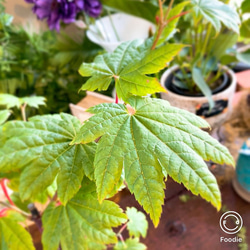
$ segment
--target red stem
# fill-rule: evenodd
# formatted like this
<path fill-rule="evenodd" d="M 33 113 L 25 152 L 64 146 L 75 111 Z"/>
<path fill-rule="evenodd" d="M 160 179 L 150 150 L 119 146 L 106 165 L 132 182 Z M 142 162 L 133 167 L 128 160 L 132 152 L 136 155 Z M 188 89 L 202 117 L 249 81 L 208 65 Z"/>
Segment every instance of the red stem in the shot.
<path fill-rule="evenodd" d="M 5 216 L 5 212 L 9 210 L 9 208 L 2 208 L 4 209 L 0 210 L 0 218 Z"/>
<path fill-rule="evenodd" d="M 190 11 L 186 11 L 184 12 L 183 12 L 179 14 L 174 16 L 167 20 L 167 23 L 169 23 L 175 19 L 184 15 L 190 13 Z"/>
<path fill-rule="evenodd" d="M 14 202 L 13 202 L 8 194 L 8 192 L 4 183 L 6 179 L 2 179 L 0 182 L 0 184 L 1 186 L 5 196 L 11 205 L 15 206 Z"/>
<path fill-rule="evenodd" d="M 119 100 L 117 95 L 116 93 L 115 103 L 116 103 L 117 105 Z"/>

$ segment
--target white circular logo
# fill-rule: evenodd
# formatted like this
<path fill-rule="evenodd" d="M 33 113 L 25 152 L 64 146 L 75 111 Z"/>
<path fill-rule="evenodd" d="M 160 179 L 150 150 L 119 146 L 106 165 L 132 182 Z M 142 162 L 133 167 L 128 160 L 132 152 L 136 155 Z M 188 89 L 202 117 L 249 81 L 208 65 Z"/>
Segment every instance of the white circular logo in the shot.
<path fill-rule="evenodd" d="M 227 211 L 229 212 L 225 212 L 220 218 L 220 226 L 222 230 L 223 231 L 228 234 L 235 234 L 238 232 L 239 232 L 243 225 L 243 221 L 242 218 L 237 212 L 233 211 Z"/>

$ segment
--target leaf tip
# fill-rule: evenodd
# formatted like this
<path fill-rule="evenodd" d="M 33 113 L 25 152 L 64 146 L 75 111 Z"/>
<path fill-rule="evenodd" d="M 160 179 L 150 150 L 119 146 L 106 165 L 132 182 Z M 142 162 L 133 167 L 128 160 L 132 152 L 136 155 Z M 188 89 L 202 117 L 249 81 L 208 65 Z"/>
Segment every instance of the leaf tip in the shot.
<path fill-rule="evenodd" d="M 152 221 L 155 228 L 157 228 L 159 224 L 159 218 L 152 218 Z"/>
<path fill-rule="evenodd" d="M 220 201 L 216 204 L 216 208 L 218 212 L 221 210 L 221 201 Z"/>

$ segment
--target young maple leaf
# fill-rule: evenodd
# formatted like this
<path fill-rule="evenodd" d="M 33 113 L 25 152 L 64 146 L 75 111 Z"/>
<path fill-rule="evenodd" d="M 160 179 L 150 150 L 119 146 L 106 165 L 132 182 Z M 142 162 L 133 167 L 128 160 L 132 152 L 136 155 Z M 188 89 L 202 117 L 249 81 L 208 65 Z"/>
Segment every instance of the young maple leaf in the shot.
<path fill-rule="evenodd" d="M 97 89 L 100 90 L 107 90 L 113 78 L 115 81 L 115 87 L 119 98 L 126 102 L 131 95 L 145 96 L 148 94 L 152 94 L 158 92 L 165 92 L 165 89 L 160 84 L 156 78 L 147 76 L 149 74 L 153 74 L 166 67 L 167 64 L 185 45 L 169 44 L 165 44 L 151 51 L 152 40 L 150 38 L 148 41 L 139 46 L 139 41 L 126 42 L 122 44 L 111 54 L 100 55 L 96 57 L 93 63 L 83 63 L 80 68 L 79 71 L 81 75 L 86 77 L 91 76 L 91 78 L 82 86 L 81 90 L 86 90 L 93 91 Z"/>

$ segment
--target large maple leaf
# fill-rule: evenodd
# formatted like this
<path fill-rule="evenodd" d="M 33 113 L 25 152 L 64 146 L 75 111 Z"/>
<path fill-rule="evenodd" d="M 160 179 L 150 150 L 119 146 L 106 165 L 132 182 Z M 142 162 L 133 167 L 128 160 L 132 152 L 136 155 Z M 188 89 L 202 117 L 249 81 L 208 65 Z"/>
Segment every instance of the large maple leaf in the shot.
<path fill-rule="evenodd" d="M 42 192 L 56 180 L 58 189 L 58 196 L 64 205 L 76 194 L 80 187 L 82 179 L 85 175 L 92 179 L 94 178 L 93 162 L 95 153 L 96 143 L 92 143 L 84 145 L 70 146 L 69 144 L 76 135 L 81 126 L 80 120 L 70 115 L 61 113 L 61 115 L 54 115 L 38 116 L 31 118 L 29 122 L 13 121 L 6 123 L 2 128 L 3 138 L 3 142 L 0 154 L 0 172 L 6 172 L 25 168 L 21 173 L 20 182 L 20 188 L 21 198 L 24 200 L 36 197 L 40 193 Z"/>
<path fill-rule="evenodd" d="M 182 183 L 195 194 L 199 194 L 205 199 L 210 202 L 219 210 L 221 203 L 220 192 L 215 178 L 209 171 L 207 166 L 203 160 L 212 160 L 218 163 L 223 163 L 234 164 L 233 159 L 227 149 L 201 129 L 209 126 L 206 121 L 186 111 L 171 106 L 168 102 L 158 99 L 135 97 L 129 97 L 129 104 L 134 108 L 132 112 L 127 109 L 125 105 L 117 104 L 101 104 L 89 109 L 89 112 L 96 114 L 83 125 L 72 144 L 84 144 L 92 141 L 101 136 L 97 148 L 94 163 L 98 197 L 101 202 L 110 193 L 120 178 L 124 167 L 125 173 L 125 179 L 130 190 L 139 202 L 150 215 L 155 225 L 158 224 L 162 209 L 161 207 L 164 200 L 164 183 L 163 178 L 169 175 L 178 182 Z"/>
<path fill-rule="evenodd" d="M 105 201 L 101 204 L 97 201 L 95 190 L 95 184 L 84 177 L 81 188 L 74 198 L 69 201 L 66 206 L 56 206 L 53 203 L 48 206 L 45 211 L 42 218 L 44 231 L 42 238 L 43 245 L 45 250 L 57 250 L 60 243 L 63 250 L 93 249 L 100 249 L 96 246 L 92 248 L 88 246 L 91 244 L 101 244 L 103 250 L 103 244 L 116 243 L 117 241 L 116 234 L 113 232 L 112 227 L 116 227 L 127 221 L 126 215 L 122 211 L 116 203 L 109 201 Z"/>

